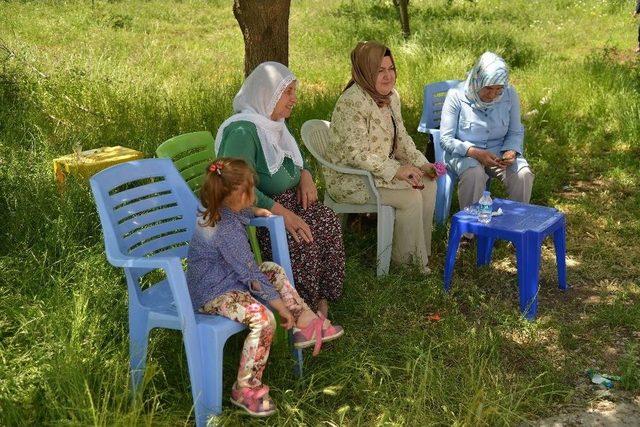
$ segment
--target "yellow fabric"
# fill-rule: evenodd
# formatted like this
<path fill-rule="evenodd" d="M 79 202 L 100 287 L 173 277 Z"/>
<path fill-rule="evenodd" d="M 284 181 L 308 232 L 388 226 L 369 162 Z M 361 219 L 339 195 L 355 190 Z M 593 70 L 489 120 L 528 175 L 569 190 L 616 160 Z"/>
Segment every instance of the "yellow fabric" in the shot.
<path fill-rule="evenodd" d="M 73 154 L 66 155 L 53 160 L 53 165 L 54 175 L 57 181 L 61 184 L 65 180 L 67 175 L 72 174 L 87 179 L 96 173 L 110 166 L 120 163 L 143 158 L 143 153 L 132 149 L 120 146 L 106 147 L 83 151 L 80 156 Z"/>

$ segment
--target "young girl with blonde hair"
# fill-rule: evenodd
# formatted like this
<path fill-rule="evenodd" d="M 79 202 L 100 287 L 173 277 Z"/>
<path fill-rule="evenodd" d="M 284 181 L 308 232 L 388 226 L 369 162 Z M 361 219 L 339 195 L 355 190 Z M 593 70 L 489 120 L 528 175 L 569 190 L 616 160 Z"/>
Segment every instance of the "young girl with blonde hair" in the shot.
<path fill-rule="evenodd" d="M 282 326 L 287 329 L 294 328 L 294 347 L 299 348 L 314 346 L 314 355 L 318 354 L 322 343 L 337 338 L 343 334 L 342 328 L 329 322 L 326 318 L 311 311 L 290 283 L 282 267 L 272 262 L 265 262 L 258 266 L 254 260 L 247 238 L 245 227 L 253 216 L 271 216 L 268 210 L 255 208 L 254 173 L 243 159 L 219 158 L 208 167 L 200 197 L 203 208 L 188 253 L 187 281 L 194 309 L 204 313 L 220 315 L 244 324 L 250 329 L 243 348 L 236 382 L 231 391 L 231 402 L 255 416 L 266 416 L 275 412 L 275 406 L 269 395 L 269 388 L 261 382 L 276 325 L 273 314 L 267 306 L 279 313 Z"/>

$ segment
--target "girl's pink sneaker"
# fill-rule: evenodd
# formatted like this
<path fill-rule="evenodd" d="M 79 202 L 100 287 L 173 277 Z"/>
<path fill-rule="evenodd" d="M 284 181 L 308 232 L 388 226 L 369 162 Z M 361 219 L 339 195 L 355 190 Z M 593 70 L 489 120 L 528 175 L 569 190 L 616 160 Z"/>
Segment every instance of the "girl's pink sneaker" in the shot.
<path fill-rule="evenodd" d="M 343 328 L 339 325 L 331 324 L 327 327 L 322 329 L 322 342 L 326 342 L 331 341 L 338 338 L 344 334 Z M 328 319 L 320 312 L 316 313 L 322 321 L 324 327 L 324 321 Z"/>
<path fill-rule="evenodd" d="M 238 388 L 236 383 L 234 383 L 231 393 L 231 402 L 235 405 L 242 408 L 252 416 L 261 417 L 269 416 L 276 412 L 275 404 L 269 395 L 269 386 L 263 385 L 256 387 L 250 387 Z"/>

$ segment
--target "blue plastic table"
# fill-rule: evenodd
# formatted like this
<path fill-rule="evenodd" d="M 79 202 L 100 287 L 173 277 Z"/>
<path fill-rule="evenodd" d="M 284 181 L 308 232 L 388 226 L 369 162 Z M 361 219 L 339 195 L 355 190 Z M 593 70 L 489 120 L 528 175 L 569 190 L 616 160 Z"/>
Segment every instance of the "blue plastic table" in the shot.
<path fill-rule="evenodd" d="M 450 289 L 451 282 L 458 246 L 463 233 L 474 233 L 477 239 L 477 266 L 490 264 L 493 245 L 496 239 L 512 241 L 516 249 L 519 289 L 520 308 L 524 316 L 530 320 L 535 318 L 537 310 L 537 296 L 542 240 L 553 233 L 557 264 L 559 286 L 560 290 L 566 290 L 565 236 L 566 230 L 564 214 L 553 208 L 526 204 L 502 199 L 493 199 L 493 211 L 502 208 L 504 215 L 494 216 L 489 224 L 482 224 L 477 220 L 477 216 L 469 212 L 461 211 L 455 214 L 452 219 L 445 263 L 444 282 L 445 292 Z"/>

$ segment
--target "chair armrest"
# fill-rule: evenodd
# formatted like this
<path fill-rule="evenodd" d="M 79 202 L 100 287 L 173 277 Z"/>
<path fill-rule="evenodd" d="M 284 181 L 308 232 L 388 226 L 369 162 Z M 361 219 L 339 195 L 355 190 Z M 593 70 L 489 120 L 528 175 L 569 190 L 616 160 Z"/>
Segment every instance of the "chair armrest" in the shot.
<path fill-rule="evenodd" d="M 120 253 L 115 254 L 111 252 L 107 252 L 107 259 L 113 266 L 127 268 L 150 268 L 155 269 L 160 268 L 164 269 L 179 268 L 182 272 L 181 258 L 176 256 L 152 257 L 152 258 L 128 256 Z"/>
<path fill-rule="evenodd" d="M 295 287 L 295 283 L 292 270 L 285 226 L 283 217 L 278 215 L 273 215 L 268 217 L 256 217 L 251 220 L 249 224 L 250 225 L 258 227 L 267 227 L 270 234 L 272 257 L 273 261 L 281 266 L 285 271 L 292 285 Z"/>
<path fill-rule="evenodd" d="M 336 165 L 325 160 L 317 156 L 314 156 L 316 160 L 324 166 L 337 172 L 349 174 L 358 175 L 364 176 L 371 175 L 369 171 L 358 169 L 351 168 L 343 166 Z"/>
<path fill-rule="evenodd" d="M 282 216 L 278 215 L 272 215 L 268 217 L 255 217 L 250 220 L 249 225 L 257 227 L 263 227 L 278 226 L 278 222 L 282 221 L 282 226 L 284 230 L 284 220 Z"/>
<path fill-rule="evenodd" d="M 341 166 L 330 164 L 327 167 L 335 171 L 342 173 L 355 175 L 366 176 L 371 176 L 370 172 L 365 170 L 352 168 Z"/>
<path fill-rule="evenodd" d="M 369 185 L 369 189 L 376 199 L 378 205 L 380 205 L 380 198 L 379 193 L 375 185 L 371 172 L 365 170 L 346 167 L 333 164 L 328 162 L 321 158 L 314 156 L 322 165 L 330 169 L 340 173 L 355 175 L 366 177 L 367 181 Z"/>
<path fill-rule="evenodd" d="M 111 264 L 118 267 L 129 268 L 161 269 L 165 272 L 181 323 L 183 331 L 194 331 L 196 326 L 195 314 L 193 310 L 191 298 L 189 294 L 181 258 L 176 256 L 169 256 L 148 258 L 144 257 L 133 257 L 120 254 L 111 254 L 107 253 L 107 258 Z"/>

